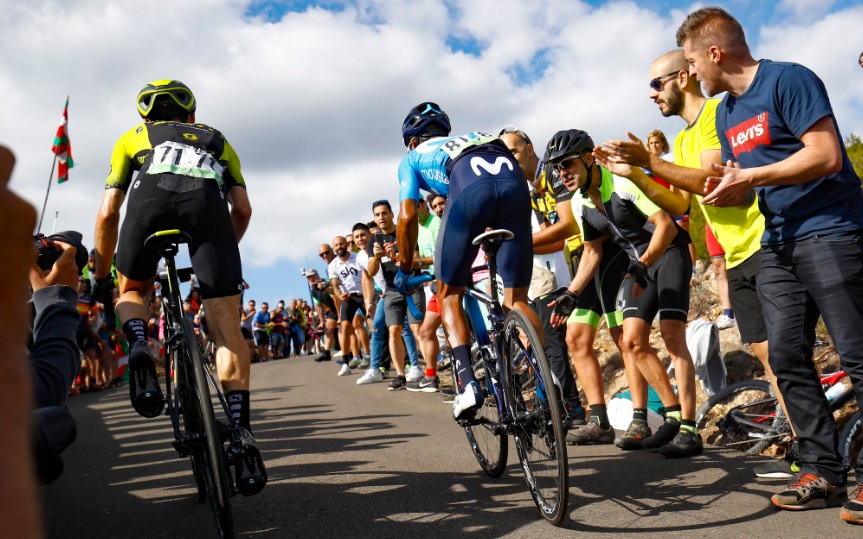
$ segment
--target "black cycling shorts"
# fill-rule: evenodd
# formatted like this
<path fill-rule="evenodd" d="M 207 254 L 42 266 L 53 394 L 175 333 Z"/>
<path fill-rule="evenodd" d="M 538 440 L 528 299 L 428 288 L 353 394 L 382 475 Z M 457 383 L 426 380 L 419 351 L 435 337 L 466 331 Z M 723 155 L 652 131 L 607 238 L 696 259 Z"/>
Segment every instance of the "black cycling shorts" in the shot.
<path fill-rule="evenodd" d="M 647 287 L 637 300 L 632 297 L 634 279 L 627 279 L 624 284 L 623 309 L 623 318 L 637 318 L 651 323 L 658 312 L 661 320 L 674 320 L 686 322 L 688 318 L 690 285 L 692 270 L 692 263 L 689 251 L 685 246 L 671 246 L 662 257 L 648 269 L 647 280 Z"/>
<path fill-rule="evenodd" d="M 609 328 L 621 327 L 622 323 L 622 303 L 624 280 L 629 264 L 629 259 L 625 252 L 611 240 L 602 241 L 602 257 L 599 268 L 591 284 L 586 287 L 577 297 L 576 308 L 567 320 L 567 324 L 578 323 L 588 324 L 594 328 L 598 327 L 600 316 L 604 315 Z"/>
<path fill-rule="evenodd" d="M 200 284 L 201 296 L 206 299 L 236 295 L 242 292 L 242 273 L 240 255 L 227 204 L 222 192 L 214 181 L 166 174 L 162 175 L 139 175 L 130 189 L 126 215 L 120 231 L 116 261 L 116 267 L 121 274 L 134 281 L 146 281 L 154 277 L 160 256 L 156 248 L 144 248 L 144 241 L 149 235 L 162 230 L 179 229 L 189 234 L 192 240 L 188 247 L 193 268 Z"/>
<path fill-rule="evenodd" d="M 362 297 L 354 295 L 350 295 L 349 299 L 340 303 L 340 316 L 342 322 L 352 322 L 357 312 L 361 312 L 364 317 L 366 313 Z"/>
<path fill-rule="evenodd" d="M 757 251 L 743 262 L 736 266 L 727 270 L 728 279 L 729 297 L 737 322 L 737 326 L 743 343 L 755 343 L 767 341 L 767 332 L 761 304 L 757 289 L 757 280 L 760 269 L 761 251 Z"/>

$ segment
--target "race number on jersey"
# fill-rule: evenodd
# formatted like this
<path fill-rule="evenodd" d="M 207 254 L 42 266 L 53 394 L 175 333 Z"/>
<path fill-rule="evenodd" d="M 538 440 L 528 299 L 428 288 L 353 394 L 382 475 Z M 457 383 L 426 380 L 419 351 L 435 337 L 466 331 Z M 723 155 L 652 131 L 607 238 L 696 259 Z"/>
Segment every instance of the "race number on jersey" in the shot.
<path fill-rule="evenodd" d="M 167 173 L 198 178 L 213 179 L 221 186 L 223 186 L 223 175 L 225 168 L 221 163 L 208 152 L 203 149 L 177 142 L 166 141 L 153 148 L 153 162 L 146 172 L 151 175 Z"/>

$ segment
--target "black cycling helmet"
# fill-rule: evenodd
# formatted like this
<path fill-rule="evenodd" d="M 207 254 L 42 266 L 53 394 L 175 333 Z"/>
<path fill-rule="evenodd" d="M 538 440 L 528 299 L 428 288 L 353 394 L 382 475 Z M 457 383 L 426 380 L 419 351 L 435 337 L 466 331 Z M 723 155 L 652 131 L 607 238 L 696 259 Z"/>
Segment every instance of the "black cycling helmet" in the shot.
<path fill-rule="evenodd" d="M 580 189 L 582 195 L 586 195 L 592 183 L 592 175 L 593 167 L 588 165 L 582 154 L 591 152 L 595 147 L 591 138 L 586 132 L 575 129 L 570 130 L 558 131 L 552 138 L 547 145 L 543 160 L 545 164 L 549 166 L 555 161 L 559 161 L 568 156 L 578 156 L 584 165 L 586 170 L 586 180 L 584 184 Z M 553 171 L 548 169 L 547 174 Z"/>
<path fill-rule="evenodd" d="M 137 109 L 141 117 L 145 119 L 148 118 L 153 109 L 158 97 L 163 96 L 168 96 L 175 103 L 177 110 L 189 115 L 193 114 L 196 109 L 196 101 L 192 92 L 186 85 L 179 81 L 175 80 L 164 79 L 151 82 L 144 86 L 139 93 L 137 99 Z"/>
<path fill-rule="evenodd" d="M 558 160 L 564 156 L 573 155 L 578 155 L 593 150 L 594 144 L 591 138 L 586 132 L 575 129 L 570 129 L 557 132 L 548 143 L 543 160 L 547 163 Z"/>
<path fill-rule="evenodd" d="M 404 145 L 408 146 L 411 138 L 424 135 L 441 136 L 448 136 L 451 130 L 451 125 L 448 116 L 438 104 L 431 102 L 423 102 L 410 110 L 403 123 L 402 130 Z"/>

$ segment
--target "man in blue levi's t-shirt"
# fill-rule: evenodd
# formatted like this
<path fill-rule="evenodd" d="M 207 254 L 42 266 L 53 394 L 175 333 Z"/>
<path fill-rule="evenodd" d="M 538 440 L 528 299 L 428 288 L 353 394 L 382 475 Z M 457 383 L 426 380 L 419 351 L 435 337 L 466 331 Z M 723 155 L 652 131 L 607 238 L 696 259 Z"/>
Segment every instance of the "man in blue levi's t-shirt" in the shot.
<path fill-rule="evenodd" d="M 858 458 L 856 468 L 857 486 L 848 502 L 846 473 L 837 450 L 837 430 L 811 358 L 819 309 L 857 393 L 858 406 L 863 409 L 863 285 L 863 190 L 846 154 L 824 85 L 813 72 L 800 65 L 752 59 L 740 23 L 720 8 L 703 8 L 687 16 L 676 37 L 690 66 L 690 75 L 698 77 L 708 95 L 728 91 L 717 110 L 716 126 L 726 166 L 712 165 L 718 174 L 708 180 L 703 204 L 736 205 L 754 188 L 765 222 L 758 287 L 768 333 L 769 359 L 799 439 L 802 474 L 786 490 L 771 497 L 775 507 L 796 510 L 845 504 L 841 519 L 863 525 L 863 454 Z"/>

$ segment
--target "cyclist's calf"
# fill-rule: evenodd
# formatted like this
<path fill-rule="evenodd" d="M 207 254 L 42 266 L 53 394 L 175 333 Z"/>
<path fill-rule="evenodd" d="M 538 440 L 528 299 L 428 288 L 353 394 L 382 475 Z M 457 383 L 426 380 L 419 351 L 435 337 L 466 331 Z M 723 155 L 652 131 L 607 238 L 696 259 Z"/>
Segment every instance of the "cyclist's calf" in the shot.
<path fill-rule="evenodd" d="M 216 357 L 219 378 L 226 392 L 249 389 L 250 363 L 249 349 L 242 335 L 239 324 L 240 319 L 237 307 L 240 302 L 240 295 L 205 299 L 204 304 L 210 334 L 217 346 Z"/>

